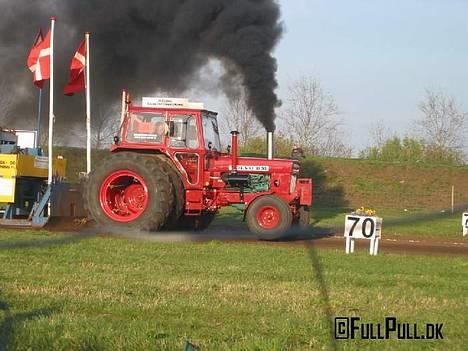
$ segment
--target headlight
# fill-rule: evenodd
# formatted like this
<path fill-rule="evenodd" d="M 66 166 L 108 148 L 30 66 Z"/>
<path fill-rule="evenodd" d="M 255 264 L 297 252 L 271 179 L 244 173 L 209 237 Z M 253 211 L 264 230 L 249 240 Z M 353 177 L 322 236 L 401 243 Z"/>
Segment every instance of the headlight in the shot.
<path fill-rule="evenodd" d="M 293 175 L 291 176 L 290 187 L 290 194 L 294 192 L 296 188 L 297 176 Z"/>

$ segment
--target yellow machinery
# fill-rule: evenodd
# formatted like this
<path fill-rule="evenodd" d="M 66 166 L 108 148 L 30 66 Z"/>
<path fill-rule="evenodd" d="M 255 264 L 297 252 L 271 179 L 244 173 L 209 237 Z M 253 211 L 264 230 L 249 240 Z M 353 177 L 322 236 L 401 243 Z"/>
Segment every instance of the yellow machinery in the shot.
<path fill-rule="evenodd" d="M 80 186 L 64 182 L 66 174 L 66 160 L 59 156 L 53 159 L 53 165 L 52 169 L 53 179 L 52 184 L 48 185 L 48 159 L 39 148 L 22 147 L 18 140 L 19 136 L 16 131 L 0 129 L 0 203 L 5 206 L 3 216 L 0 220 L 0 225 L 11 226 L 23 226 L 43 227 L 48 221 L 51 216 L 67 217 L 86 216 L 82 207 Z"/>
<path fill-rule="evenodd" d="M 11 203 L 15 202 L 16 186 L 16 180 L 23 177 L 28 178 L 35 178 L 42 181 L 46 180 L 48 176 L 48 157 L 42 156 L 36 156 L 24 154 L 0 154 L 0 203 Z M 64 179 L 66 170 L 66 160 L 60 157 L 53 160 L 53 174 L 58 179 Z"/>

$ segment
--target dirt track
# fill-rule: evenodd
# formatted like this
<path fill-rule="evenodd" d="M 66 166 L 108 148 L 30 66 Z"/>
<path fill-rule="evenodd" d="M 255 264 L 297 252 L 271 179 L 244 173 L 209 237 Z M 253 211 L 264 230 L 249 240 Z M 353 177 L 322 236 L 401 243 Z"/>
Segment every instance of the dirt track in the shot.
<path fill-rule="evenodd" d="M 379 252 L 388 253 L 409 254 L 435 256 L 468 256 L 468 240 L 464 240 L 460 237 L 461 240 L 420 238 L 422 237 L 413 238 L 387 235 L 381 241 Z M 288 244 L 301 245 L 320 248 L 336 248 L 344 250 L 345 246 L 345 241 L 343 237 L 334 236 L 313 240 L 288 242 L 283 244 Z M 360 241 L 356 241 L 356 250 L 369 250 L 369 243 L 364 240 Z"/>
<path fill-rule="evenodd" d="M 248 244 L 322 248 L 342 249 L 344 253 L 345 242 L 344 238 L 326 229 L 307 231 L 302 230 L 291 232 L 286 240 L 275 242 L 264 242 L 256 240 L 246 229 L 243 225 L 221 226 L 215 224 L 204 232 L 165 232 L 154 234 L 125 232 L 112 230 L 99 230 L 88 224 L 78 232 L 82 234 L 104 236 L 115 236 L 143 240 L 167 242 L 181 242 L 185 241 L 202 242 L 216 240 L 230 242 L 240 242 Z M 383 235 L 379 249 L 379 253 L 407 254 L 437 256 L 468 256 L 468 237 L 464 237 L 460 234 L 459 238 L 440 238 L 405 235 L 392 235 Z M 76 225 L 55 225 L 48 229 L 52 230 L 77 233 Z M 356 240 L 356 251 L 369 250 L 369 244 L 367 240 Z"/>

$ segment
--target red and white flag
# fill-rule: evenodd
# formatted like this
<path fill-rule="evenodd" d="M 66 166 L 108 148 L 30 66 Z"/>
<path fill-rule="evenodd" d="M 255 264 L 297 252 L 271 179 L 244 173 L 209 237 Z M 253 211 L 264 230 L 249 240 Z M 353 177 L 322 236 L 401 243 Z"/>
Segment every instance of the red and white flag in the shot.
<path fill-rule="evenodd" d="M 49 29 L 49 31 L 45 38 L 43 38 L 42 31 L 39 31 L 34 44 L 32 48 L 28 57 L 27 64 L 29 68 L 33 74 L 33 81 L 35 85 L 41 89 L 43 88 L 44 81 L 50 79 L 50 57 L 51 53 L 50 46 L 51 33 Z"/>
<path fill-rule="evenodd" d="M 87 41 L 83 40 L 71 61 L 70 69 L 69 80 L 64 89 L 64 94 L 70 96 L 71 96 L 75 93 L 85 90 L 86 86 L 85 81 L 86 59 L 86 42 Z"/>

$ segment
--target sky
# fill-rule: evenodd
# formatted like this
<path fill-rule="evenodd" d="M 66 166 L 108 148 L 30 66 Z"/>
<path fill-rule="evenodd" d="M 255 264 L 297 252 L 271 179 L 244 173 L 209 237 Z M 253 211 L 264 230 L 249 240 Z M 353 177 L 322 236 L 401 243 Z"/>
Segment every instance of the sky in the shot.
<path fill-rule="evenodd" d="M 319 79 L 324 89 L 336 99 L 346 137 L 345 142 L 353 147 L 355 154 L 371 144 L 371 130 L 380 121 L 394 133 L 402 134 L 414 132 L 413 121 L 421 116 L 417 106 L 424 97 L 426 89 L 437 90 L 454 97 L 464 110 L 468 112 L 468 90 L 464 88 L 468 78 L 468 0 L 278 0 L 281 7 L 284 34 L 274 52 L 278 62 L 278 94 L 281 100 L 287 100 L 288 88 L 295 79 L 308 75 Z M 215 82 L 221 78 L 214 69 L 215 75 L 206 74 L 208 80 L 204 79 L 185 95 L 191 99 L 205 102 L 207 107 L 223 114 L 225 100 L 217 87 L 206 89 L 205 84 L 211 79 Z M 25 67 L 24 73 L 29 85 L 30 75 Z"/>
<path fill-rule="evenodd" d="M 340 116 L 347 134 L 347 141 L 357 152 L 371 143 L 370 130 L 379 120 L 394 133 L 403 134 L 413 132 L 412 121 L 420 116 L 418 105 L 423 98 L 427 89 L 434 89 L 454 97 L 464 110 L 468 110 L 468 93 L 466 86 L 468 79 L 468 1 L 462 0 L 280 0 L 285 31 L 282 39 L 275 51 L 278 63 L 279 96 L 285 100 L 290 83 L 302 75 L 310 75 L 319 79 L 327 92 L 334 96 L 341 112 Z"/>

